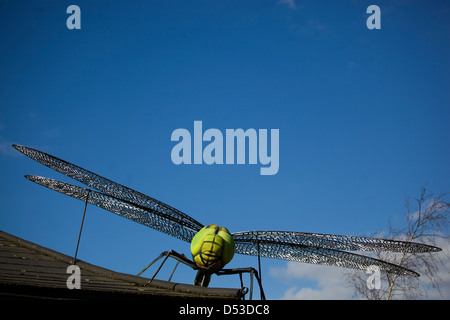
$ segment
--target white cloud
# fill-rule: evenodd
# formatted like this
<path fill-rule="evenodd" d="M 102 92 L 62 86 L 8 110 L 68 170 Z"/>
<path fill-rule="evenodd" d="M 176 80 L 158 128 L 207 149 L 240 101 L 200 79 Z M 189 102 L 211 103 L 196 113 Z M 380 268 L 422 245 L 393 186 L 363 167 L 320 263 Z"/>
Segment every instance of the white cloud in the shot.
<path fill-rule="evenodd" d="M 441 262 L 438 266 L 436 273 L 438 278 L 440 279 L 439 284 L 439 290 L 433 287 L 431 282 L 429 278 L 424 274 L 421 275 L 420 280 L 425 286 L 429 288 L 427 291 L 427 299 L 450 299 L 450 239 L 439 238 L 437 242 L 436 241 L 436 246 L 441 247 L 442 251 L 434 254 L 439 256 Z"/>
<path fill-rule="evenodd" d="M 285 267 L 270 269 L 270 274 L 274 277 L 289 283 L 296 282 L 303 280 L 311 282 L 315 282 L 313 286 L 300 288 L 296 285 L 290 287 L 284 294 L 282 299 L 293 300 L 336 300 L 351 299 L 353 295 L 353 291 L 352 289 L 345 280 L 345 275 L 343 269 L 335 267 L 330 267 L 318 265 L 288 262 Z"/>

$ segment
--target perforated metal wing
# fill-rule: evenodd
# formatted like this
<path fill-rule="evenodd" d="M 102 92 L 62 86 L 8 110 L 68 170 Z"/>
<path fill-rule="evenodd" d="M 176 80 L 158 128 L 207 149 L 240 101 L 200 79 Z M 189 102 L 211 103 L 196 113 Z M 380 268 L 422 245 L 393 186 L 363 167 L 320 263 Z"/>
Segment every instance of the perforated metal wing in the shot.
<path fill-rule="evenodd" d="M 418 253 L 440 251 L 441 249 L 436 247 L 424 244 L 404 241 L 392 240 L 377 238 L 327 234 L 311 233 L 287 231 L 248 231 L 244 232 L 237 232 L 232 234 L 233 238 L 235 242 L 249 242 L 253 243 L 257 241 L 261 241 L 283 243 L 287 243 L 312 247 L 318 247 L 330 249 L 353 251 L 382 251 L 399 252 Z"/>
<path fill-rule="evenodd" d="M 103 177 L 99 175 L 68 162 L 38 150 L 23 146 L 17 145 L 12 146 L 27 156 L 50 168 L 84 184 L 116 199 L 119 199 L 125 202 L 133 204 L 140 208 L 144 208 L 153 214 L 168 218 L 179 223 L 184 227 L 198 232 L 203 226 L 202 224 L 186 214 L 164 203 L 146 195 Z"/>
<path fill-rule="evenodd" d="M 365 270 L 370 266 L 378 266 L 381 272 L 401 275 L 420 276 L 416 272 L 376 259 L 341 250 L 358 251 L 382 251 L 405 252 L 427 252 L 440 251 L 440 249 L 435 247 L 417 243 L 406 242 L 373 238 L 297 232 L 269 231 L 248 231 L 233 233 L 232 235 L 236 245 L 236 252 L 242 254 L 281 259 L 293 261 L 334 266 Z"/>
<path fill-rule="evenodd" d="M 312 247 L 288 243 L 268 242 L 263 241 L 257 244 L 248 242 L 236 243 L 236 252 L 242 254 L 280 259 L 306 263 L 323 265 L 366 270 L 371 266 L 378 266 L 381 273 L 389 273 L 401 275 L 406 275 L 418 277 L 417 273 L 408 269 L 401 267 L 379 260 L 345 251 L 329 249 L 318 247 Z"/>
<path fill-rule="evenodd" d="M 36 183 L 74 198 L 84 201 L 102 208 L 128 219 L 136 222 L 185 241 L 190 242 L 197 231 L 184 226 L 183 221 L 179 221 L 176 217 L 162 214 L 162 213 L 142 206 L 98 192 L 56 180 L 37 176 L 33 176 L 27 175 L 26 178 Z"/>

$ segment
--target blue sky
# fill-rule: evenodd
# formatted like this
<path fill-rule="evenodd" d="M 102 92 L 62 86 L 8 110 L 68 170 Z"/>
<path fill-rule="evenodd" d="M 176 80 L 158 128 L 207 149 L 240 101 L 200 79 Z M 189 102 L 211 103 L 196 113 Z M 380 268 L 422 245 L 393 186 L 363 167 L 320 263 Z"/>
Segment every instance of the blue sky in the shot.
<path fill-rule="evenodd" d="M 450 177 L 449 127 L 450 113 L 450 6 L 447 1 L 276 1 L 76 1 L 5 1 L 0 4 L 0 156 L 1 178 L 0 225 L 2 230 L 70 255 L 74 253 L 84 203 L 39 187 L 22 177 L 26 174 L 35 174 L 70 182 L 70 180 L 21 155 L 10 146 L 14 143 L 40 149 L 170 204 L 205 224 L 214 223 L 225 226 L 232 232 L 250 230 L 287 230 L 326 233 L 364 235 L 386 229 L 389 218 L 400 226 L 404 212 L 404 196 L 415 197 L 425 183 L 434 193 L 448 192 Z M 259 175 L 260 165 L 174 165 L 170 156 L 175 143 L 169 138 L 175 129 L 186 128 L 192 132 L 195 120 L 202 120 L 204 129 L 280 129 L 279 172 L 272 176 Z M 79 259 L 121 272 L 136 273 L 162 251 L 171 249 L 189 254 L 188 244 L 94 207 L 89 207 L 79 251 Z M 276 276 L 284 268 L 293 268 L 283 260 L 263 259 L 263 281 L 268 297 L 277 300 L 294 287 L 317 286 L 303 278 Z M 376 3 L 381 9 L 381 30 L 370 30 L 366 27 L 367 7 Z M 71 3 L 81 7 L 81 30 L 68 30 L 66 9 Z M 229 267 L 257 266 L 256 258 L 238 255 Z M 181 271 L 176 281 L 191 283 L 194 275 L 187 270 Z M 231 285 L 226 281 L 214 279 L 212 285 Z"/>

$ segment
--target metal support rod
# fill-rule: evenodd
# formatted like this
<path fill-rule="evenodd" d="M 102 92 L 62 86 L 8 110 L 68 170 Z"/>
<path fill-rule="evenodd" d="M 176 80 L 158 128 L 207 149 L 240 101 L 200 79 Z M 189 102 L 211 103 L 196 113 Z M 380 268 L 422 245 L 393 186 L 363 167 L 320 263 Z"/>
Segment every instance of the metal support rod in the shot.
<path fill-rule="evenodd" d="M 261 300 L 266 300 L 264 292 L 261 281 L 260 282 L 260 277 L 258 277 L 258 273 L 255 269 L 255 276 L 257 280 L 260 287 L 260 296 Z"/>
<path fill-rule="evenodd" d="M 250 289 L 250 295 L 249 299 L 252 300 L 253 292 L 253 275 L 254 273 L 253 268 L 250 272 L 250 278 L 251 282 Z"/>
<path fill-rule="evenodd" d="M 261 257 L 259 247 L 259 241 L 255 244 L 257 244 L 258 250 L 258 262 L 259 280 L 257 275 L 256 278 L 258 280 L 259 284 L 259 292 L 261 299 L 264 299 L 265 301 L 264 293 L 262 287 L 262 280 L 261 263 Z"/>
<path fill-rule="evenodd" d="M 261 264 L 261 257 L 260 253 L 261 251 L 259 249 L 259 241 L 257 242 L 258 250 L 258 264 L 259 278 L 261 282 L 262 285 L 262 279 Z"/>
<path fill-rule="evenodd" d="M 87 207 L 89 198 L 89 195 L 91 190 L 89 189 L 88 188 L 86 198 L 84 210 L 82 220 L 78 237 L 76 249 L 74 257 L 74 265 L 76 264 L 77 260 L 77 256 L 80 240 L 83 226 L 86 212 Z"/>

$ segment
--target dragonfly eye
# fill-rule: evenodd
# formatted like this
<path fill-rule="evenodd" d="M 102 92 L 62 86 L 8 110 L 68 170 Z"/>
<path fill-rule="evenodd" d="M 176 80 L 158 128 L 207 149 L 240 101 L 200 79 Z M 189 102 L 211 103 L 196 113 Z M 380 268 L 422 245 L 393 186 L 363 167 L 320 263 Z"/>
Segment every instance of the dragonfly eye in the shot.
<path fill-rule="evenodd" d="M 194 261 L 199 268 L 213 272 L 220 270 L 226 264 L 231 260 L 234 254 L 235 248 L 234 242 L 231 235 L 226 228 L 220 228 L 216 225 L 208 225 L 200 230 L 194 237 L 191 243 L 191 251 Z"/>

